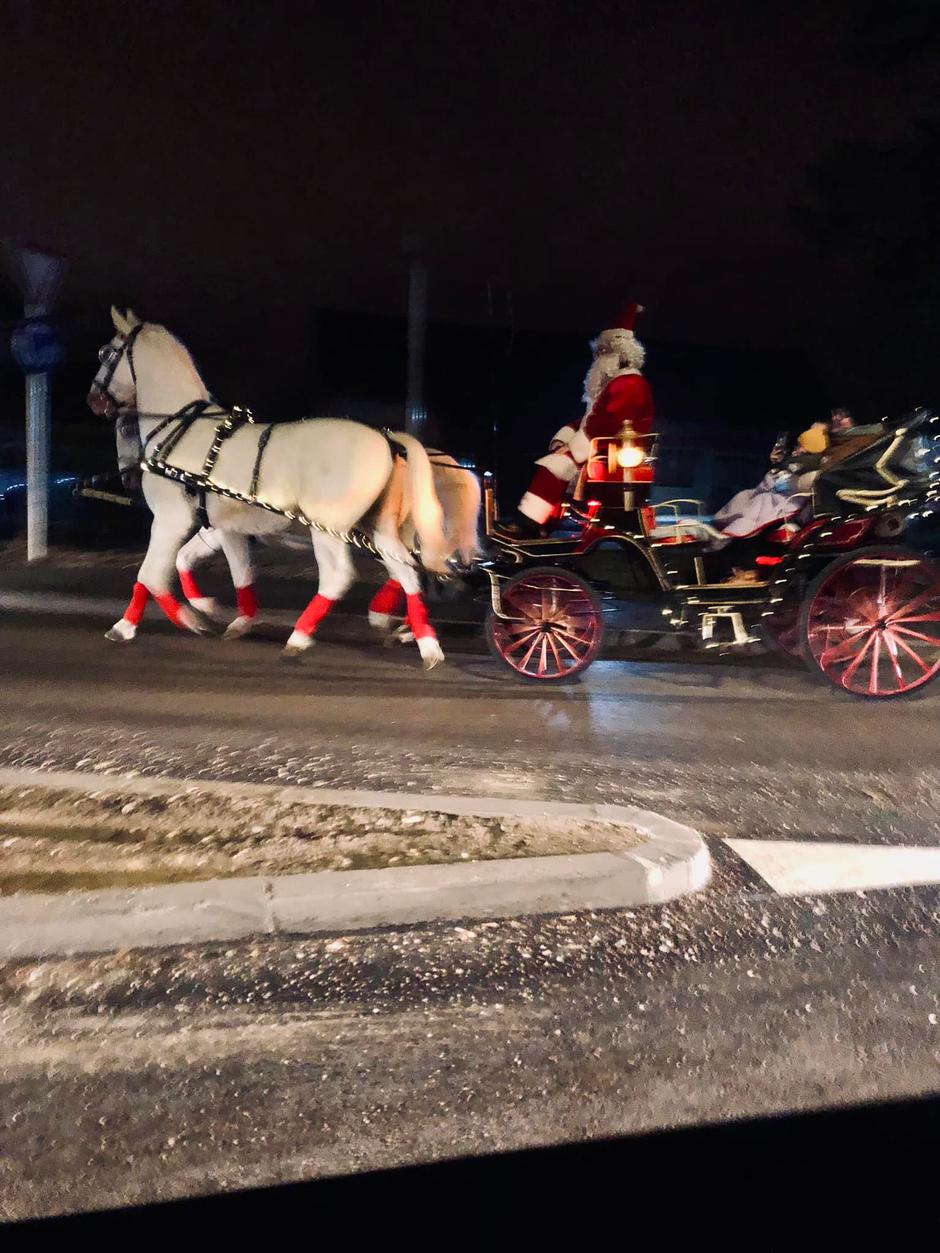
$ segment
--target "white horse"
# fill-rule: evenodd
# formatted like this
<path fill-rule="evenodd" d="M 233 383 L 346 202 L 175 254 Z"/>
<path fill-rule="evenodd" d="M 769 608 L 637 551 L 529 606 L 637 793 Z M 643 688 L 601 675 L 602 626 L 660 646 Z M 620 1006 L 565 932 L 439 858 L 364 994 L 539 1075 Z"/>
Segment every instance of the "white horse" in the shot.
<path fill-rule="evenodd" d="M 194 573 L 196 568 L 219 552 L 226 558 L 236 595 L 237 615 L 227 626 L 223 637 L 233 639 L 247 635 L 256 624 L 259 605 L 255 587 L 255 573 L 247 538 L 210 527 L 203 527 L 181 548 L 175 561 L 185 599 L 200 613 L 220 623 L 226 618 L 214 598 L 205 595 Z M 481 506 L 481 489 L 478 477 L 449 455 L 429 448 L 435 491 L 442 505 L 444 533 L 448 546 L 466 567 L 480 554 L 478 530 Z M 406 594 L 397 579 L 391 576 L 370 601 L 368 613 L 370 625 L 379 630 L 389 630 L 406 616 Z M 401 538 L 407 546 L 414 547 L 414 524 L 409 516 L 402 525 Z M 129 460 L 128 454 L 122 454 L 119 441 L 119 459 Z M 401 636 L 406 643 L 410 633 L 406 631 Z"/>
<path fill-rule="evenodd" d="M 400 534 L 404 518 L 410 517 L 421 544 L 421 562 L 426 569 L 443 574 L 450 552 L 427 453 L 414 437 L 396 433 L 391 439 L 369 427 L 343 419 L 324 418 L 276 425 L 246 424 L 219 445 L 211 476 L 214 483 L 242 496 L 251 495 L 252 480 L 258 477 L 258 495 L 278 513 L 216 493 L 207 493 L 206 508 L 210 524 L 247 555 L 247 536 L 285 531 L 296 516 L 343 534 L 357 526 L 370 531 L 388 572 L 405 592 L 409 622 L 426 669 L 444 660 L 421 593 L 420 575 Z M 94 413 L 109 416 L 122 409 L 137 409 L 145 455 L 150 455 L 176 431 L 184 431 L 168 457 L 176 469 L 198 476 L 207 462 L 224 410 L 187 420 L 174 416 L 193 404 L 211 405 L 209 394 L 186 348 L 164 328 L 111 308 L 115 334 L 100 354 L 101 363 L 86 400 Z M 170 590 L 178 552 L 197 527 L 197 497 L 180 482 L 154 473 L 144 474 L 143 493 L 153 515 L 150 542 L 127 610 L 107 634 L 111 640 L 132 640 L 151 595 L 175 625 L 199 632 L 199 620 Z M 298 620 L 284 653 L 294 658 L 309 648 L 318 625 L 353 582 L 354 568 L 347 543 L 310 526 L 319 573 L 319 591 Z M 408 461 L 395 454 L 395 446 L 403 446 Z"/>

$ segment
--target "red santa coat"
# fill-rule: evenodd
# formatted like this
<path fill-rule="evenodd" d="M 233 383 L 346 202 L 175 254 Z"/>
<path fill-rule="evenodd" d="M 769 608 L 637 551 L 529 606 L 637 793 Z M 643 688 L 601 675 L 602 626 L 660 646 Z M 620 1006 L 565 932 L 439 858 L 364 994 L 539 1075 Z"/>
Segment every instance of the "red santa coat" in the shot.
<path fill-rule="evenodd" d="M 651 388 L 643 375 L 633 370 L 625 370 L 617 374 L 607 383 L 588 412 L 579 423 L 568 423 L 556 434 L 555 439 L 567 446 L 576 462 L 582 463 L 588 456 L 590 441 L 596 438 L 617 436 L 627 423 L 639 434 L 648 434 L 653 430 L 654 406 Z"/>
<path fill-rule="evenodd" d="M 653 430 L 654 406 L 651 388 L 643 375 L 633 368 L 620 371 L 608 381 L 580 422 L 566 424 L 554 436 L 549 454 L 537 460 L 538 471 L 519 505 L 520 512 L 542 525 L 555 511 L 567 488 L 589 456 L 591 441 L 596 438 L 617 436 L 627 423 L 639 434 L 648 434 Z"/>

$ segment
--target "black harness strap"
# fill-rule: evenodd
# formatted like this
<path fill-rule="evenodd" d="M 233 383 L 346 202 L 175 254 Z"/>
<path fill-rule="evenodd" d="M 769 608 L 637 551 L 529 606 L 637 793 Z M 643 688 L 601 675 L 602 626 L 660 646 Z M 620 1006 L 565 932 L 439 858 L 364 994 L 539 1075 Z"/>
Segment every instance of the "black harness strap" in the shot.
<path fill-rule="evenodd" d="M 257 495 L 258 487 L 263 456 L 275 426 L 271 424 L 262 432 L 260 437 L 249 490 L 249 496 L 254 497 Z"/>
<path fill-rule="evenodd" d="M 254 424 L 254 416 L 249 409 L 236 406 L 226 418 L 217 426 L 213 440 L 204 462 L 202 474 L 206 480 L 215 466 L 222 444 L 245 425 Z"/>
<path fill-rule="evenodd" d="M 160 445 L 154 448 L 152 460 L 157 462 L 166 460 L 167 456 L 171 453 L 196 420 L 205 415 L 206 410 L 212 407 L 212 402 L 200 400 L 191 403 L 172 415 L 158 426 L 148 439 L 148 444 L 151 437 L 170 423 L 175 420 L 178 424 L 166 437 Z"/>
<path fill-rule="evenodd" d="M 382 427 L 380 432 L 386 440 L 392 453 L 393 458 L 398 456 L 407 461 L 408 454 L 406 446 L 398 441 L 393 434 L 388 428 Z"/>

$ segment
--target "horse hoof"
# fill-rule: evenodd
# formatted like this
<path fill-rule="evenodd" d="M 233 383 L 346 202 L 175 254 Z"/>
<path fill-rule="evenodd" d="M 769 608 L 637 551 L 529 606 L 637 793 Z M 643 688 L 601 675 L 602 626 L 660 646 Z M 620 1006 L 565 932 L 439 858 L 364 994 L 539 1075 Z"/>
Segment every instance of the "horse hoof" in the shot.
<path fill-rule="evenodd" d="M 445 661 L 445 655 L 437 639 L 430 637 L 424 637 L 418 641 L 424 672 L 428 672 Z"/>
<path fill-rule="evenodd" d="M 211 622 L 199 612 L 189 607 L 184 606 L 180 609 L 179 618 L 179 624 L 182 628 L 203 636 L 211 635 L 217 633 Z"/>
<path fill-rule="evenodd" d="M 284 664 L 299 665 L 308 649 L 293 648 L 286 645 L 280 654 L 280 659 Z"/>
<path fill-rule="evenodd" d="M 314 643 L 313 638 L 308 638 L 303 642 L 294 642 L 290 639 L 282 650 L 280 656 L 281 660 L 286 663 L 299 663 L 305 654 L 313 647 Z"/>
<path fill-rule="evenodd" d="M 379 631 L 390 631 L 397 621 L 392 615 L 371 610 L 368 613 L 368 621 L 370 626 Z"/>
<path fill-rule="evenodd" d="M 233 640 L 242 638 L 251 632 L 255 625 L 255 619 L 240 615 L 233 620 L 226 628 L 222 637 L 225 640 Z"/>
<path fill-rule="evenodd" d="M 190 599 L 190 607 L 204 620 L 213 624 L 220 629 L 223 629 L 226 623 L 225 613 L 214 598 L 205 597 Z"/>
<path fill-rule="evenodd" d="M 104 638 L 109 641 L 114 642 L 132 642 L 136 635 L 136 628 L 122 620 L 114 625 L 106 632 Z"/>

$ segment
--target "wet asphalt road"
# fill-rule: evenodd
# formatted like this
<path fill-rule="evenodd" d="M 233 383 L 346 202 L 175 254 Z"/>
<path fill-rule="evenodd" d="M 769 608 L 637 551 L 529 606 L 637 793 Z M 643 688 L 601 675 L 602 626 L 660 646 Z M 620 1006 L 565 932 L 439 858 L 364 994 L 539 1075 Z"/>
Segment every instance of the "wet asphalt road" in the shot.
<path fill-rule="evenodd" d="M 715 839 L 716 880 L 701 896 L 649 911 L 452 927 L 22 965 L 3 969 L 0 1204 L 7 1215 L 69 1210 L 734 1116 L 928 1092 L 940 1088 L 940 890 L 923 888 L 786 899 L 778 897 Z M 130 648 L 106 647 L 96 625 L 4 617 L 0 631 L 2 764 L 383 788 L 640 803 L 718 835 L 936 844 L 938 827 L 937 721 L 940 694 L 878 708 L 843 698 L 781 664 L 600 663 L 578 687 L 546 693 L 510 684 L 483 656 L 454 656 L 450 667 L 425 678 L 411 653 L 343 639 L 340 620 L 303 668 L 281 669 L 273 642 L 220 643 L 151 632 Z"/>

